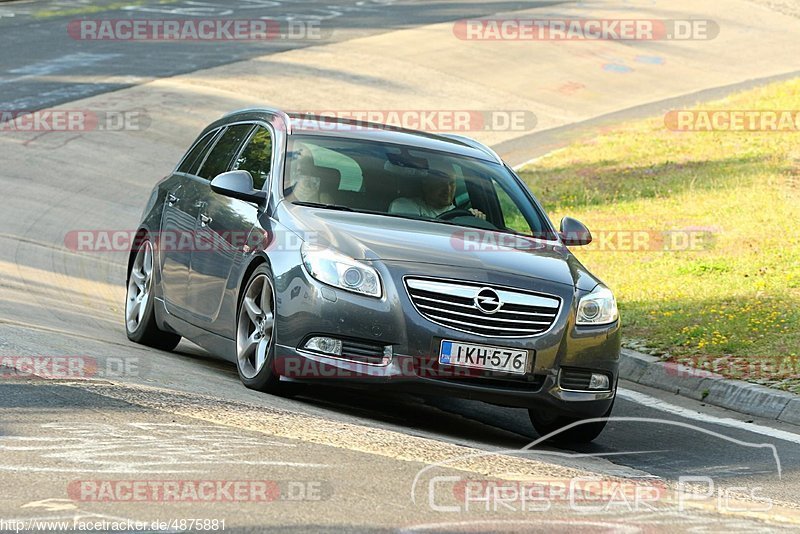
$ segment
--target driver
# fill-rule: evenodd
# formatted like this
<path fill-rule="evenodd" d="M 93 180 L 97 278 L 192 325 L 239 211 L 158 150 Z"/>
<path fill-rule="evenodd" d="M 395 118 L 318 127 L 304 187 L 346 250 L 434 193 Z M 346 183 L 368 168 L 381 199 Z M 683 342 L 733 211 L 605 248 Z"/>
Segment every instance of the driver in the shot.
<path fill-rule="evenodd" d="M 442 214 L 457 208 L 453 203 L 456 185 L 455 177 L 438 170 L 430 170 L 422 184 L 422 196 L 411 198 L 398 198 L 392 202 L 389 208 L 389 213 L 432 218 L 437 218 Z M 479 210 L 473 208 L 468 210 L 473 216 L 485 219 L 485 215 Z"/>

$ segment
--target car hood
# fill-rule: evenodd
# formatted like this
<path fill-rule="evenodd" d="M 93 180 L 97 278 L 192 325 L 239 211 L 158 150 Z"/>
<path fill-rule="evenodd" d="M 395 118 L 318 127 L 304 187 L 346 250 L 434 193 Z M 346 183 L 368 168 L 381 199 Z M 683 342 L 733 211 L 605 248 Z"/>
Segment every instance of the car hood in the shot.
<path fill-rule="evenodd" d="M 331 247 L 356 259 L 368 261 L 407 262 L 456 266 L 473 269 L 492 270 L 565 284 L 588 290 L 592 289 L 598 282 L 562 244 L 531 239 L 498 232 L 396 217 L 309 207 L 282 203 L 283 221 L 306 242 Z"/>

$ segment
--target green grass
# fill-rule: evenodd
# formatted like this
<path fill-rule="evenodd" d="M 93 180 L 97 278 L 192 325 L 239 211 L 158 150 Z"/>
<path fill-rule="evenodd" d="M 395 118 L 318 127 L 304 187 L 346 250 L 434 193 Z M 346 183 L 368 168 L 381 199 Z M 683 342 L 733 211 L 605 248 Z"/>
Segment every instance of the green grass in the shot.
<path fill-rule="evenodd" d="M 579 141 L 522 169 L 521 174 L 541 200 L 557 225 L 563 215 L 577 217 L 593 231 L 601 245 L 572 248 L 577 257 L 615 291 L 621 311 L 626 343 L 669 358 L 774 386 L 800 391 L 800 316 L 800 134 L 793 132 L 673 132 L 664 127 L 663 116 L 622 125 L 597 137 Z M 737 94 L 720 101 L 700 105 L 697 109 L 795 110 L 800 104 L 800 78 Z M 653 246 L 638 250 L 612 250 L 599 239 L 613 231 L 642 232 Z M 702 240 L 689 249 L 662 250 L 670 235 L 683 236 L 692 231 Z"/>

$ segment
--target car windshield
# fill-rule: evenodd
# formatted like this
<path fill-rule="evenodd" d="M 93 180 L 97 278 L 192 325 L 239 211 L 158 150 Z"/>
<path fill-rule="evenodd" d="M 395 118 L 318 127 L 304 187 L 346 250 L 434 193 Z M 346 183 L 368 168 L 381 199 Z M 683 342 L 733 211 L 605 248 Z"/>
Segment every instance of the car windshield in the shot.
<path fill-rule="evenodd" d="M 513 175 L 501 164 L 461 155 L 381 142 L 314 135 L 295 135 L 290 138 L 284 180 L 284 195 L 293 203 L 379 214 L 518 234 L 545 239 L 556 239 L 543 216 L 530 200 Z"/>

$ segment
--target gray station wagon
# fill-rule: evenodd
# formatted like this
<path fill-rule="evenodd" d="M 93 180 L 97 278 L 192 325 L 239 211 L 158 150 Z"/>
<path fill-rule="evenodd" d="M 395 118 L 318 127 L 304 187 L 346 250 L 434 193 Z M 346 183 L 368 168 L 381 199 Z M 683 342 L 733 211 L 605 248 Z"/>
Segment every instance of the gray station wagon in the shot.
<path fill-rule="evenodd" d="M 321 383 L 361 388 L 366 397 L 372 388 L 461 397 L 502 405 L 527 408 L 537 433 L 562 441 L 587 442 L 599 436 L 612 409 L 617 384 L 620 337 L 619 317 L 613 293 L 572 255 L 568 247 L 590 243 L 591 234 L 578 220 L 564 218 L 557 232 L 527 186 L 491 149 L 467 137 L 419 132 L 351 120 L 292 114 L 264 108 L 233 112 L 205 128 L 171 174 L 156 184 L 143 214 L 128 266 L 125 325 L 130 340 L 169 351 L 184 337 L 235 363 L 244 386 L 276 394 L 293 394 Z"/>

